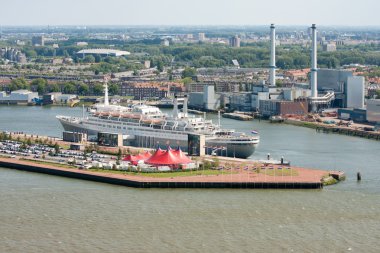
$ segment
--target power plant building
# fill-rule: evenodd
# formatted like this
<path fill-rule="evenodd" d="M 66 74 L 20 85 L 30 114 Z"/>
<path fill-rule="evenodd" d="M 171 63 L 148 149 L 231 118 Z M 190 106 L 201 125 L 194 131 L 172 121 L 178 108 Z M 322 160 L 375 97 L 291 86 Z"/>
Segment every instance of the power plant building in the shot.
<path fill-rule="evenodd" d="M 352 71 L 348 70 L 336 69 L 319 69 L 317 74 L 318 80 L 318 91 L 329 91 L 340 92 L 344 92 L 344 88 L 348 77 L 352 77 L 353 75 Z"/>
<path fill-rule="evenodd" d="M 365 82 L 364 77 L 360 76 L 351 76 L 353 77 L 348 77 L 347 80 L 345 92 L 346 96 L 346 107 L 349 108 L 364 108 L 364 99 L 365 93 L 364 95 L 365 89 Z"/>

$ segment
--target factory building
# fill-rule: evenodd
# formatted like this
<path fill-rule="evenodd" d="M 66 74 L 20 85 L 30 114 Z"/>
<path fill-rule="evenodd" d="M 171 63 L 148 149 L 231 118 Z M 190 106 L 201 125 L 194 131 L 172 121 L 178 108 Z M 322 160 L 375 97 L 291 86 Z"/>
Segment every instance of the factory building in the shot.
<path fill-rule="evenodd" d="M 7 95 L 5 91 L 0 92 L 0 103 L 5 104 L 25 104 L 30 103 L 35 99 L 39 99 L 38 94 L 37 92 L 33 92 L 26 90 L 15 90 L 17 91 L 12 91 L 10 95 Z"/>
<path fill-rule="evenodd" d="M 318 92 L 327 92 L 329 91 L 334 92 L 335 98 L 331 105 L 334 107 L 342 107 L 340 108 L 346 107 L 346 95 L 347 81 L 349 77 L 353 77 L 353 73 L 349 70 L 337 69 L 318 69 Z"/>
<path fill-rule="evenodd" d="M 367 122 L 366 111 L 365 109 L 361 109 L 345 108 L 339 108 L 337 112 L 337 115 L 339 119 L 346 120 L 351 120 L 355 122 L 356 123 L 365 123 Z"/>
<path fill-rule="evenodd" d="M 338 69 L 319 69 L 317 73 L 318 81 L 318 86 L 317 84 L 318 91 L 331 91 L 344 93 L 344 88 L 348 77 L 352 77 L 353 75 L 352 71 L 348 70 Z"/>
<path fill-rule="evenodd" d="M 275 116 L 280 115 L 278 116 L 291 115 L 303 115 L 308 113 L 309 108 L 307 99 L 297 99 L 293 101 L 275 100 L 268 99 L 266 100 L 260 100 L 260 111 L 262 115 L 262 116 L 266 117 Z"/>
<path fill-rule="evenodd" d="M 42 100 L 43 105 L 53 104 L 58 103 L 62 104 L 66 104 L 78 98 L 78 96 L 77 95 L 69 94 L 63 94 L 60 92 L 50 92 L 52 93 L 45 94 L 43 95 Z"/>

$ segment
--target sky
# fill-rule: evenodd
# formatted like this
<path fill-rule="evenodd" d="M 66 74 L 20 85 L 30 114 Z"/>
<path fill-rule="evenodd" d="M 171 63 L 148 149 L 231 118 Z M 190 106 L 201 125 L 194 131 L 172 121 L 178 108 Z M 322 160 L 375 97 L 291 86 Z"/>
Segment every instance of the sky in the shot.
<path fill-rule="evenodd" d="M 90 0 L 0 0 L 1 11 L 0 18 L 0 26 L 43 25 L 167 25 L 175 26 L 180 25 L 265 25 L 271 23 L 282 25 L 308 25 L 314 23 L 321 25 L 354 26 L 380 26 L 380 20 L 378 12 L 380 8 L 380 0 L 363 0 L 357 1 L 339 0 L 214 0 Z"/>

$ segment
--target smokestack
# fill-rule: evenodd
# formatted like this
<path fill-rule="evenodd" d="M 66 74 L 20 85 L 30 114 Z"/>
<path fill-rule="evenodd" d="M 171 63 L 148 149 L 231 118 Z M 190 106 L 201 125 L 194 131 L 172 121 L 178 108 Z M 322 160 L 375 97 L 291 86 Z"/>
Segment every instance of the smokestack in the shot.
<path fill-rule="evenodd" d="M 270 64 L 269 69 L 270 67 L 269 74 L 269 86 L 276 86 L 276 79 L 275 81 L 276 74 L 276 70 L 275 51 L 276 41 L 275 34 L 275 25 L 273 24 L 271 24 L 270 29 L 270 43 L 271 47 L 270 58 Z"/>
<path fill-rule="evenodd" d="M 313 23 L 311 28 L 312 30 L 312 43 L 311 62 L 311 96 L 312 98 L 316 98 L 318 97 L 317 84 L 317 34 L 316 25 L 314 24 Z"/>

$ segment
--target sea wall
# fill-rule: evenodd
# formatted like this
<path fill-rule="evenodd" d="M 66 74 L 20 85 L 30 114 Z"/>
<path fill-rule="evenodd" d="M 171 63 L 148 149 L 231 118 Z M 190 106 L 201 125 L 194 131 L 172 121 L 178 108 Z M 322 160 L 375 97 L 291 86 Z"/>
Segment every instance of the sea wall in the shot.
<path fill-rule="evenodd" d="M 246 189 L 319 189 L 323 188 L 322 182 L 227 182 L 214 182 L 210 181 L 206 182 L 193 182 L 169 181 L 171 182 L 163 181 L 149 181 L 149 178 L 145 181 L 125 179 L 106 175 L 108 174 L 100 175 L 91 173 L 84 171 L 72 169 L 73 170 L 54 168 L 48 168 L 42 165 L 36 164 L 31 165 L 22 164 L 15 162 L 4 161 L 0 160 L 0 166 L 8 168 L 32 172 L 36 172 L 41 173 L 78 179 L 104 183 L 119 185 L 138 188 L 223 188 Z"/>

